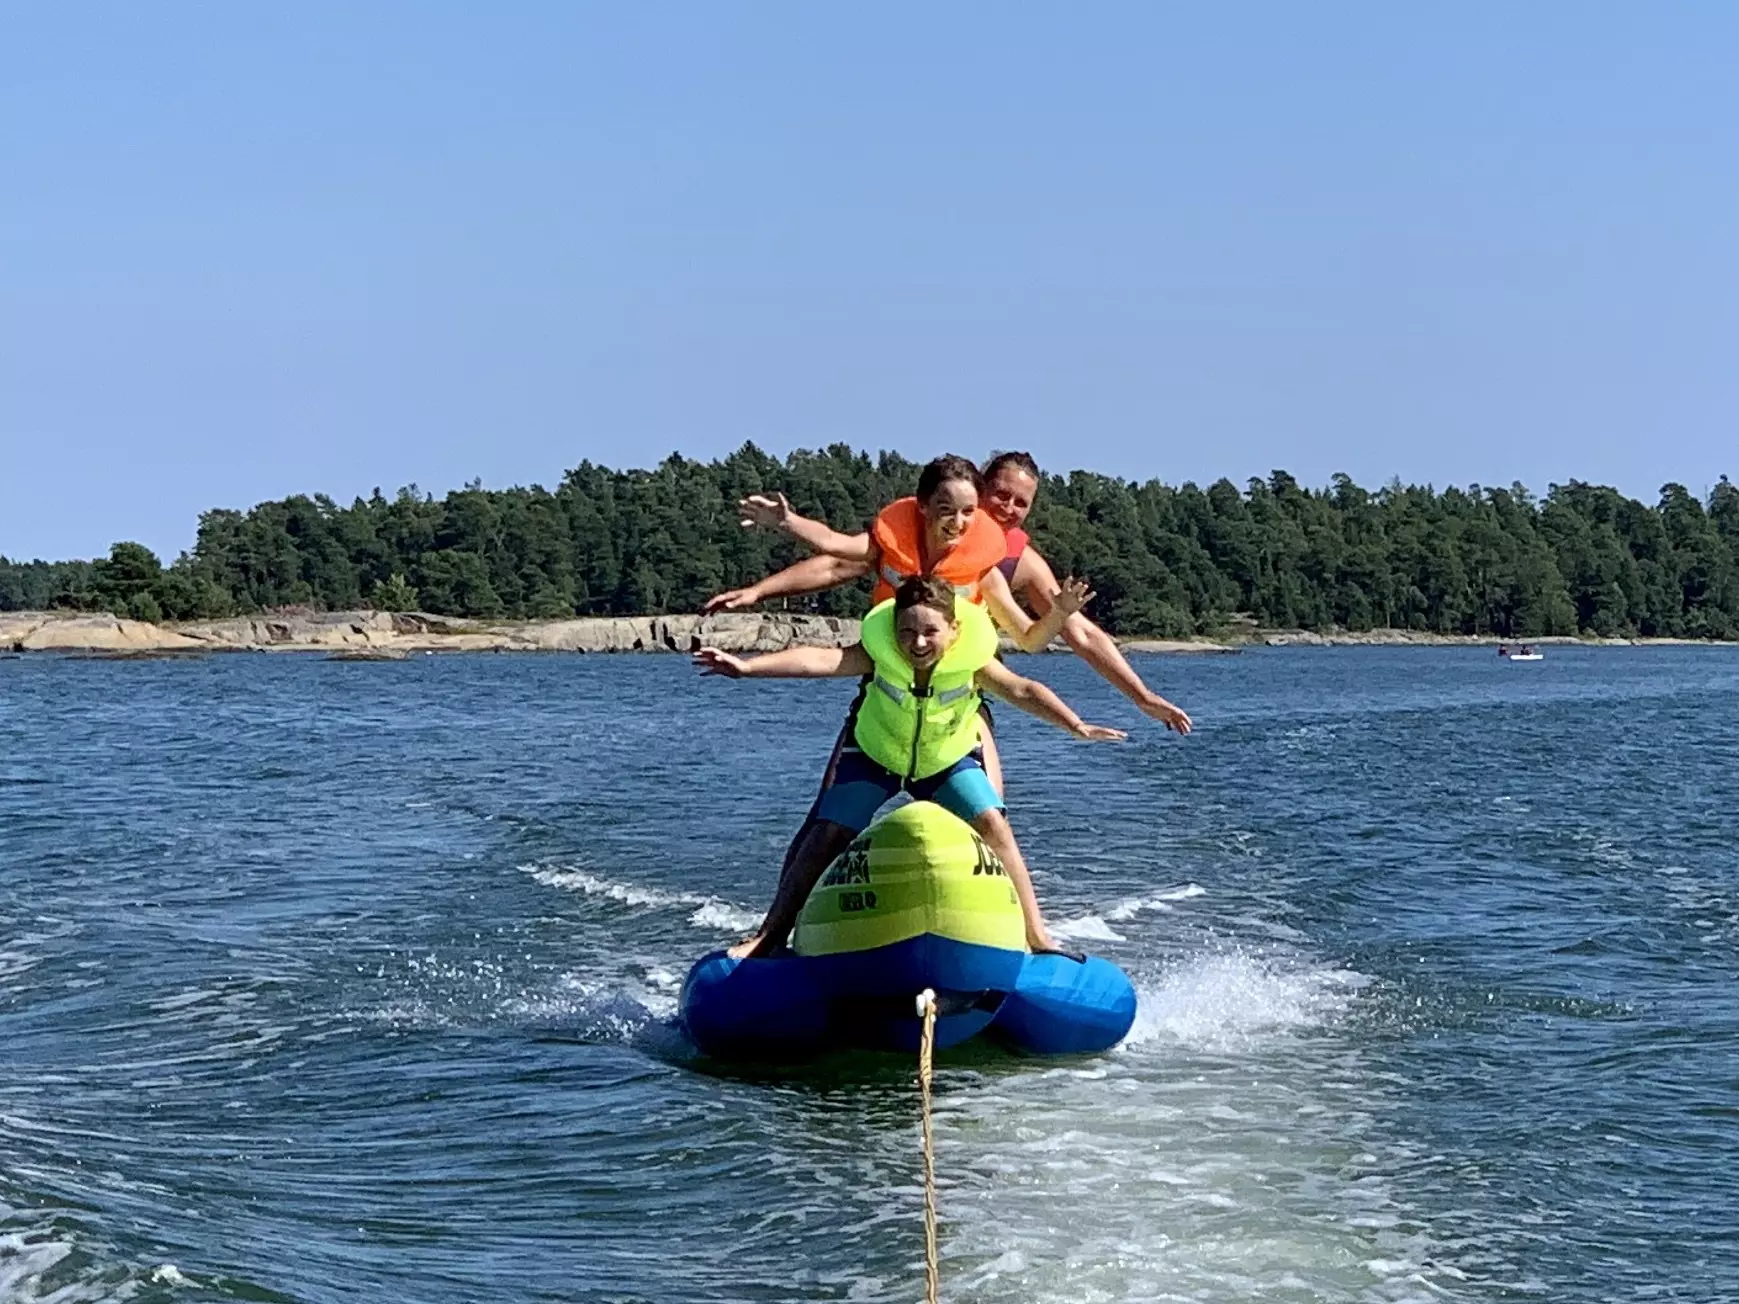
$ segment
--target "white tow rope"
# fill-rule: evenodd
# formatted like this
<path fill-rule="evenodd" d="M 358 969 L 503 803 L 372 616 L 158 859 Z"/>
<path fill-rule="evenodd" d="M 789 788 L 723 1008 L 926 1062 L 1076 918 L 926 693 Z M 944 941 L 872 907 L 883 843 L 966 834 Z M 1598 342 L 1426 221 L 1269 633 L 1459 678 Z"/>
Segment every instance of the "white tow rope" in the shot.
<path fill-rule="evenodd" d="M 938 1261 L 934 1147 L 931 1111 L 931 1086 L 934 1038 L 937 1013 L 936 998 L 933 990 L 927 989 L 916 999 L 916 1011 L 922 1022 L 919 1056 L 919 1075 L 924 1173 L 924 1207 L 926 1254 L 926 1304 L 939 1304 L 939 1265 Z"/>

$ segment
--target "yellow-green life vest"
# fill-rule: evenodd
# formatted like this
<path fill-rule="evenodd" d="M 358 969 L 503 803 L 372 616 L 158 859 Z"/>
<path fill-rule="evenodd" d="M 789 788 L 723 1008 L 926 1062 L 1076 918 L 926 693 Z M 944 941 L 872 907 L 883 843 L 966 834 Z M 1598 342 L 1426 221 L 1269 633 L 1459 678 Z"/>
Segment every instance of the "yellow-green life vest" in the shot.
<path fill-rule="evenodd" d="M 872 609 L 862 621 L 861 643 L 874 663 L 874 672 L 857 714 L 855 742 L 870 759 L 911 781 L 940 773 L 967 755 L 978 743 L 978 709 L 981 698 L 974 681 L 978 671 L 995 657 L 999 639 L 989 617 L 978 604 L 956 600 L 957 637 L 931 671 L 928 685 L 921 691 L 915 685 L 915 671 L 896 641 L 894 602 L 888 599 Z"/>

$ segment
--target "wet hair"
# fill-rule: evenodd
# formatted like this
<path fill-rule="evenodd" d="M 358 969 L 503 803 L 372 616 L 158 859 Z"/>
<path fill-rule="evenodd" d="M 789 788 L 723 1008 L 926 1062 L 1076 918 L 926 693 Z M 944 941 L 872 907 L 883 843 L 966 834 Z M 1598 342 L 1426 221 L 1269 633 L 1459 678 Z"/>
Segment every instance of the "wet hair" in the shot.
<path fill-rule="evenodd" d="M 928 503 L 944 483 L 957 480 L 969 482 L 980 495 L 984 488 L 984 480 L 976 465 L 968 459 L 955 455 L 944 455 L 933 460 L 923 468 L 918 479 L 916 495 L 920 502 Z"/>
<path fill-rule="evenodd" d="M 983 478 L 988 481 L 1004 468 L 1013 467 L 1031 476 L 1037 481 L 1040 477 L 1040 470 L 1035 460 L 1027 451 L 1005 451 L 995 454 L 985 465 L 982 472 Z"/>
<path fill-rule="evenodd" d="M 942 615 L 952 624 L 956 623 L 955 603 L 956 597 L 954 589 L 946 580 L 934 575 L 922 575 L 908 578 L 895 590 L 894 609 L 896 616 L 901 612 L 919 606 L 928 607 Z"/>

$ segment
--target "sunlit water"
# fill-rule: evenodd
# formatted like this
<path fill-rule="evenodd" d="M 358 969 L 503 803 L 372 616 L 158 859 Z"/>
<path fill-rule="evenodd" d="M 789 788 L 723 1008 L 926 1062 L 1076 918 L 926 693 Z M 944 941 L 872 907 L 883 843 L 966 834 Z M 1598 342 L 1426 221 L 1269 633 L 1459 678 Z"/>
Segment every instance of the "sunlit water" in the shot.
<path fill-rule="evenodd" d="M 685 966 L 753 922 L 851 687 L 699 681 L 679 658 L 433 658 L 383 665 L 238 656 L 193 663 L 0 660 L 0 1300 L 915 1300 L 921 1297 L 920 1157 L 910 1064 L 858 1058 L 797 1072 L 734 1073 L 695 1061 L 670 1022 Z M 1735 1299 L 1739 1279 L 1739 649 L 1559 650 L 1526 667 L 1475 650 L 1281 650 L 1142 665 L 1201 725 L 1182 743 L 1142 722 L 1132 745 L 1088 746 L 1001 711 L 1013 817 L 1054 920 L 1136 977 L 1142 1011 L 1130 1042 L 1109 1056 L 1049 1064 L 972 1051 L 942 1062 L 937 1103 L 944 1297 L 953 1301 Z M 1094 718 L 1130 725 L 1133 713 L 1075 661 L 1024 661 Z"/>

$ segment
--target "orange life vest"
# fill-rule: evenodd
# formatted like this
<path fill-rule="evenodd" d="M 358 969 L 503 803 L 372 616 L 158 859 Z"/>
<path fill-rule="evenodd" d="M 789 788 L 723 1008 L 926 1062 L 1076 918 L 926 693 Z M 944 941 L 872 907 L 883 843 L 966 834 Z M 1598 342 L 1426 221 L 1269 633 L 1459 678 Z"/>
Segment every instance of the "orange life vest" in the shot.
<path fill-rule="evenodd" d="M 897 586 L 908 578 L 926 573 L 922 564 L 923 518 L 916 497 L 905 497 L 887 506 L 877 517 L 870 532 L 879 554 L 879 572 L 872 602 L 879 603 L 892 597 Z M 964 536 L 930 571 L 951 584 L 959 595 L 980 603 L 979 581 L 1002 560 L 1007 546 L 1003 531 L 984 510 L 974 512 Z"/>
<path fill-rule="evenodd" d="M 1006 549 L 1003 559 L 998 563 L 998 568 L 1012 587 L 1019 560 L 1030 543 L 1030 536 L 1022 529 L 1015 527 L 1005 531 Z"/>

